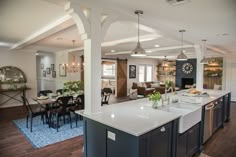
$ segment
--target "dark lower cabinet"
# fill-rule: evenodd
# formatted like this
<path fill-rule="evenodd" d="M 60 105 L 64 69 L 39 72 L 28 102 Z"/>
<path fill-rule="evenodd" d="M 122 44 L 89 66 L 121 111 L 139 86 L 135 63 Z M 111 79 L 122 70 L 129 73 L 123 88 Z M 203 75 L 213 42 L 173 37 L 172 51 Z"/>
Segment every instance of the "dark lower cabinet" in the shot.
<path fill-rule="evenodd" d="M 213 113 L 214 111 L 213 124 L 213 132 L 217 130 L 218 128 L 222 126 L 223 110 L 223 101 L 220 99 L 216 100 L 214 103 L 215 105 L 214 109 Z"/>
<path fill-rule="evenodd" d="M 200 125 L 199 123 L 197 124 L 182 134 L 179 134 L 177 138 L 177 144 L 176 153 L 176 157 L 191 157 L 195 155 L 195 154 L 199 152 L 200 142 L 199 134 L 200 132 Z"/>
<path fill-rule="evenodd" d="M 231 97 L 231 93 L 229 93 L 223 97 L 224 107 L 224 121 L 227 122 L 230 120 L 230 111 Z"/>
<path fill-rule="evenodd" d="M 150 132 L 149 136 L 150 140 L 150 157 L 171 157 L 171 152 L 172 134 L 172 126 L 170 122 L 169 124 L 165 125 L 160 128 L 154 130 Z"/>
<path fill-rule="evenodd" d="M 173 148 L 174 150 L 175 139 L 177 132 L 177 120 L 173 121 L 140 136 L 135 136 L 113 128 L 86 118 L 84 118 L 84 133 L 85 151 L 84 156 L 87 157 L 174 157 Z"/>

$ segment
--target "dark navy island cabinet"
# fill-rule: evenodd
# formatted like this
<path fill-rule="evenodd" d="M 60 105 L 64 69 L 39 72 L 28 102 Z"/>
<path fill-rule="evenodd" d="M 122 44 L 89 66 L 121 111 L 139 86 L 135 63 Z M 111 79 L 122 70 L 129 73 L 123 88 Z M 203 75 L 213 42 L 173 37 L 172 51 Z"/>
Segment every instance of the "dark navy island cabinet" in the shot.
<path fill-rule="evenodd" d="M 222 127 L 223 123 L 222 124 L 223 114 L 223 100 L 221 99 L 219 99 L 214 102 L 215 106 L 214 109 L 214 113 L 213 128 L 213 132 L 217 130 L 218 128 Z"/>
<path fill-rule="evenodd" d="M 199 123 L 197 124 L 185 132 L 181 134 L 179 134 L 177 138 L 177 142 L 176 157 L 191 157 L 197 153 L 199 152 L 200 140 L 199 136 L 200 130 L 200 125 Z"/>
<path fill-rule="evenodd" d="M 227 122 L 230 120 L 230 109 L 231 97 L 231 93 L 228 94 L 223 97 L 224 107 L 224 121 Z"/>
<path fill-rule="evenodd" d="M 87 157 L 174 157 L 175 145 L 175 138 L 177 134 L 177 120 L 168 123 L 151 131 L 140 136 L 135 136 L 113 128 L 97 122 L 86 118 L 84 118 L 84 126 L 85 142 L 84 147 L 85 145 L 84 156 Z M 111 137 L 109 137 L 109 134 L 116 135 Z"/>

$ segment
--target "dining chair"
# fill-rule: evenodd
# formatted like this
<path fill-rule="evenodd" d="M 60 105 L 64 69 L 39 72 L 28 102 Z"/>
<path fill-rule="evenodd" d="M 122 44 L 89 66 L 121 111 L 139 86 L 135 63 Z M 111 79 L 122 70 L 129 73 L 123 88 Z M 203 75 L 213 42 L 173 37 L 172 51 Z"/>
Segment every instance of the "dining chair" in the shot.
<path fill-rule="evenodd" d="M 63 89 L 57 89 L 56 92 L 56 94 L 61 95 L 63 94 Z"/>
<path fill-rule="evenodd" d="M 59 123 L 60 117 L 64 116 L 63 117 L 63 121 L 65 125 L 65 116 L 68 116 L 69 117 L 70 127 L 72 128 L 71 118 L 70 111 L 68 107 L 71 105 L 69 105 L 72 101 L 73 103 L 73 96 L 64 96 L 62 97 L 58 97 L 55 103 L 54 102 L 54 106 L 56 105 L 57 107 L 52 107 L 51 111 L 50 109 L 49 122 L 49 127 L 50 127 L 54 124 L 55 124 L 53 119 L 55 116 L 56 120 L 56 125 L 57 131 L 58 133 Z"/>
<path fill-rule="evenodd" d="M 84 95 L 78 95 L 76 98 L 74 105 L 70 107 L 70 111 L 75 115 L 76 127 L 78 127 L 78 120 L 82 120 L 82 116 L 77 114 L 77 113 L 74 112 L 77 110 L 83 110 L 84 108 Z"/>
<path fill-rule="evenodd" d="M 112 92 L 111 88 L 103 88 L 102 91 L 101 95 L 102 93 L 102 99 L 101 104 L 103 107 L 104 104 L 108 104 L 110 97 L 110 96 L 112 93 Z"/>
<path fill-rule="evenodd" d="M 44 125 L 44 116 L 46 116 L 46 111 L 41 107 L 30 107 L 33 105 L 29 104 L 29 103 L 26 97 L 22 96 L 21 97 L 23 102 L 23 106 L 24 106 L 27 112 L 27 117 L 26 126 L 28 129 L 28 121 L 30 117 L 30 130 L 32 133 L 32 129 L 33 119 L 34 117 L 41 116 L 41 118 L 43 122 Z"/>

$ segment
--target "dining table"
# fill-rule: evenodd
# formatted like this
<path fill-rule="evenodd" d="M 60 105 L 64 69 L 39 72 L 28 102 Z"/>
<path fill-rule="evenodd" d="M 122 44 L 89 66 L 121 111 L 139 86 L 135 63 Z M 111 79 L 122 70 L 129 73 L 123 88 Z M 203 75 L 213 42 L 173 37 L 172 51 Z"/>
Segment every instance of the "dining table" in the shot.
<path fill-rule="evenodd" d="M 66 96 L 64 95 L 60 95 L 52 94 L 48 96 L 46 96 L 32 97 L 32 100 L 36 101 L 39 105 L 47 111 L 46 118 L 46 123 L 51 127 L 55 128 L 53 124 L 49 124 L 49 115 L 50 111 L 56 106 L 54 106 L 57 101 L 58 98 L 61 97 Z M 73 103 L 72 101 L 69 105 L 68 103 L 68 107 L 72 106 L 75 102 L 78 95 L 79 94 L 75 94 L 71 96 L 73 96 Z"/>

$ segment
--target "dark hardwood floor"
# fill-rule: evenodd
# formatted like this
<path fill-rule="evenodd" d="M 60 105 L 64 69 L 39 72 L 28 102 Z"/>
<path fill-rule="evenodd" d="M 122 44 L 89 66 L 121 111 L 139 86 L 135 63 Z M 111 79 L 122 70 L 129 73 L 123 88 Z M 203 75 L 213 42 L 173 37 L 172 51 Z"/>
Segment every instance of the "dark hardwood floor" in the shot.
<path fill-rule="evenodd" d="M 204 152 L 212 157 L 236 157 L 236 103 L 232 103 L 231 106 L 231 120 L 227 123 L 225 123 L 225 127 L 222 129 L 217 130 L 217 131 L 205 145 L 204 148 Z"/>
<path fill-rule="evenodd" d="M 39 149 L 35 149 L 20 131 L 16 127 L 13 123 L 12 120 L 21 118 L 25 116 L 25 110 L 21 107 L 14 107 L 8 108 L 0 109 L 0 157 L 82 157 L 83 136 L 78 137 L 74 138 L 58 143 L 44 147 Z M 231 121 L 225 125 L 225 129 L 219 129 L 215 135 L 205 144 L 204 152 L 212 157 L 236 157 L 236 104 L 234 103 L 231 108 Z"/>

